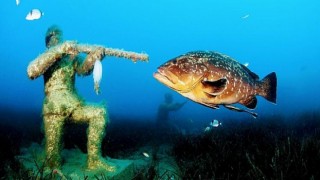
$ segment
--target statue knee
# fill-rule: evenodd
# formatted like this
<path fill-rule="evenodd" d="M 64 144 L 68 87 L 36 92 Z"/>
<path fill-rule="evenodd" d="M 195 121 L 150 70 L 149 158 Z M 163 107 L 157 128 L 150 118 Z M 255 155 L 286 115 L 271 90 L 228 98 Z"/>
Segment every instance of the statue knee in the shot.
<path fill-rule="evenodd" d="M 99 114 L 98 112 L 99 116 L 103 117 L 107 122 L 109 120 L 108 113 L 108 112 L 105 107 L 99 107 Z"/>
<path fill-rule="evenodd" d="M 93 114 L 94 112 L 94 114 L 90 120 L 90 124 L 91 124 L 96 127 L 100 127 L 104 128 L 109 121 L 108 115 L 107 111 L 105 107 L 95 107 Z"/>

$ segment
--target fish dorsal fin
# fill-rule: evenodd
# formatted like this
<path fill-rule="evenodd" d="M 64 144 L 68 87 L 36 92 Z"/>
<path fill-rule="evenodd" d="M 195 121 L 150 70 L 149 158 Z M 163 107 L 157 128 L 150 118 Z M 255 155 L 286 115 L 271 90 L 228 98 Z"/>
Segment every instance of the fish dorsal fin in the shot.
<path fill-rule="evenodd" d="M 248 67 L 242 64 L 241 63 L 242 68 L 255 80 L 259 80 L 259 76 L 248 69 Z"/>
<path fill-rule="evenodd" d="M 250 109 L 255 109 L 255 108 L 257 104 L 257 98 L 254 96 L 250 96 L 250 97 L 244 100 L 241 100 L 239 103 L 245 106 Z"/>
<path fill-rule="evenodd" d="M 204 80 L 201 82 L 203 85 L 204 86 L 203 91 L 208 94 L 214 96 L 216 96 L 220 94 L 226 89 L 227 85 L 227 80 L 226 78 L 222 78 L 214 81 L 210 80 Z"/>

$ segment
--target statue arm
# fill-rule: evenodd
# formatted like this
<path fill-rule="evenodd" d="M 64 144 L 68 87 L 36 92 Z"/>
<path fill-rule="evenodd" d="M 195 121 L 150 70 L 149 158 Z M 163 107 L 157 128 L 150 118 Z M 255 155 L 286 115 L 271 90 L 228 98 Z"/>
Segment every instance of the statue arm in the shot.
<path fill-rule="evenodd" d="M 148 61 L 148 55 L 146 54 L 133 52 L 110 48 L 106 48 L 102 46 L 92 45 L 78 44 L 74 41 L 67 41 L 63 43 L 53 47 L 49 49 L 44 53 L 40 55 L 34 60 L 30 63 L 27 69 L 27 74 L 30 79 L 34 79 L 40 76 L 45 73 L 48 68 L 61 58 L 66 55 L 76 56 L 80 53 L 85 53 L 88 55 L 85 59 L 80 65 L 76 67 L 77 73 L 83 75 L 89 74 L 92 71 L 95 61 L 98 60 L 102 61 L 105 56 L 112 56 L 130 59 L 134 62 L 139 60 L 144 61 Z"/>
<path fill-rule="evenodd" d="M 40 76 L 44 73 L 45 73 L 47 69 L 57 61 L 67 54 L 72 55 L 78 55 L 78 51 L 74 48 L 76 47 L 76 43 L 73 41 L 67 41 L 63 43 L 53 47 L 47 50 L 47 51 L 40 55 L 28 65 L 27 72 L 27 74 L 30 79 L 34 79 Z"/>
<path fill-rule="evenodd" d="M 103 60 L 105 56 L 111 56 L 123 58 L 130 59 L 134 62 L 138 61 L 139 60 L 144 61 L 148 61 L 148 56 L 147 54 L 131 52 L 118 49 L 110 48 L 106 48 L 102 46 L 94 45 L 77 44 L 77 50 L 80 52 L 86 53 L 87 55 L 85 59 L 79 67 L 77 67 L 77 73 L 82 75 L 86 75 L 91 73 L 94 64 L 96 60 L 100 60 L 101 61 Z"/>
<path fill-rule="evenodd" d="M 105 56 L 104 49 L 103 47 L 86 45 L 78 45 L 77 47 L 79 51 L 87 54 L 86 58 L 82 61 L 80 63 L 76 68 L 77 73 L 81 75 L 87 75 L 91 73 L 93 68 L 93 66 L 96 60 L 98 60 L 102 61 Z"/>

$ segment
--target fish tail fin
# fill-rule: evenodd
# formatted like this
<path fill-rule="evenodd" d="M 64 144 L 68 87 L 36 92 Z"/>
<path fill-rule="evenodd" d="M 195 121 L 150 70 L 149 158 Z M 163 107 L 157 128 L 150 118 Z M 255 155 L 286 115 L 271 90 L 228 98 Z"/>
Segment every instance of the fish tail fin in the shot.
<path fill-rule="evenodd" d="M 273 103 L 276 103 L 277 91 L 277 80 L 276 73 L 274 72 L 272 72 L 262 79 L 259 84 L 259 95 L 260 95 L 269 101 Z"/>

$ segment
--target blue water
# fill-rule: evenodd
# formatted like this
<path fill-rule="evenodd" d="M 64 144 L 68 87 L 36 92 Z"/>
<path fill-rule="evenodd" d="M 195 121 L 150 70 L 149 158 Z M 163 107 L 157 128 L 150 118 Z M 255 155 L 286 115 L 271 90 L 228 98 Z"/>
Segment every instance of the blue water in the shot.
<path fill-rule="evenodd" d="M 318 111 L 320 107 L 319 86 L 320 58 L 320 2 L 316 0 L 285 0 L 281 1 L 271 0 L 254 1 L 250 0 L 226 0 L 222 1 L 212 0 L 189 1 L 185 0 L 169 0 L 153 1 L 139 0 L 135 1 L 129 0 L 114 1 L 96 0 L 92 1 L 78 0 L 48 0 L 44 1 L 28 0 L 21 0 L 21 4 L 17 6 L 14 0 L 1 1 L 0 12 L 1 16 L 0 21 L 1 61 L 0 80 L 1 84 L 0 95 L 0 106 L 22 112 L 31 111 L 41 112 L 44 94 L 43 77 L 33 80 L 27 79 L 26 70 L 29 62 L 45 51 L 44 36 L 48 27 L 54 24 L 58 25 L 63 31 L 65 40 L 76 40 L 80 43 L 100 44 L 107 47 L 120 48 L 131 51 L 149 53 L 150 59 L 149 63 L 142 62 L 134 63 L 129 60 L 110 57 L 105 58 L 103 62 L 103 78 L 101 84 L 101 95 L 96 95 L 93 89 L 93 82 L 92 75 L 87 77 L 77 77 L 76 85 L 80 95 L 90 102 L 106 101 L 109 113 L 115 116 L 139 120 L 146 119 L 155 119 L 158 106 L 163 100 L 164 94 L 169 92 L 173 94 L 175 101 L 182 102 L 187 99 L 163 85 L 153 78 L 153 73 L 159 65 L 172 58 L 192 50 L 213 50 L 226 54 L 243 63 L 249 62 L 249 68 L 262 78 L 270 72 L 276 72 L 278 77 L 278 92 L 277 105 L 268 102 L 262 98 L 258 98 L 258 105 L 256 109 L 260 116 L 264 116 L 276 114 L 291 115 L 306 111 Z M 214 119 L 225 120 L 230 117 L 244 118 L 250 115 L 229 111 L 224 109 L 214 110 L 189 101 L 183 108 L 172 115 L 174 119 L 184 120 L 190 118 L 196 122 L 204 121 L 208 122 Z M 33 21 L 24 20 L 26 15 L 32 8 L 38 8 L 45 13 L 41 19 Z"/>

